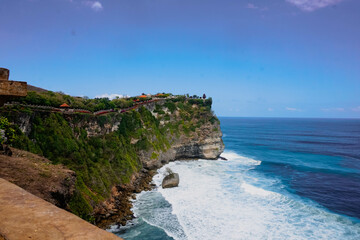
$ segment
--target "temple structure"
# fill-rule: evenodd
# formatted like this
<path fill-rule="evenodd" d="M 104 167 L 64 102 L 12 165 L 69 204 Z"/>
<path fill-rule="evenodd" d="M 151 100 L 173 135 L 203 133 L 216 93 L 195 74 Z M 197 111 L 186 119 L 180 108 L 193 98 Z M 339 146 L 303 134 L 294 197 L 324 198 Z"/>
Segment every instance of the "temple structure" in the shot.
<path fill-rule="evenodd" d="M 0 106 L 2 106 L 8 101 L 16 97 L 23 97 L 27 96 L 27 84 L 26 82 L 16 81 L 9 81 L 9 75 L 10 71 L 8 69 L 4 68 L 0 68 Z"/>

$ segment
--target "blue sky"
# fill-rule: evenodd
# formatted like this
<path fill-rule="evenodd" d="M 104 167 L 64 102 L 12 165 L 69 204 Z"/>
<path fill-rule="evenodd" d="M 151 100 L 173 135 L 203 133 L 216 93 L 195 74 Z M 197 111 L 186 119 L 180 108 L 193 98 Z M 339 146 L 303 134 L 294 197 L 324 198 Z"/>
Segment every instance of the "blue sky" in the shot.
<path fill-rule="evenodd" d="M 220 116 L 267 117 L 360 117 L 360 1 L 356 0 L 148 0 L 104 0 L 94 1 L 72 0 L 0 0 L 0 66 L 10 68 L 12 80 L 23 80 L 33 85 L 56 91 L 62 91 L 72 95 L 93 97 L 105 94 L 118 94 L 137 95 L 141 93 L 171 92 L 178 94 L 206 94 L 213 97 L 215 113 Z"/>

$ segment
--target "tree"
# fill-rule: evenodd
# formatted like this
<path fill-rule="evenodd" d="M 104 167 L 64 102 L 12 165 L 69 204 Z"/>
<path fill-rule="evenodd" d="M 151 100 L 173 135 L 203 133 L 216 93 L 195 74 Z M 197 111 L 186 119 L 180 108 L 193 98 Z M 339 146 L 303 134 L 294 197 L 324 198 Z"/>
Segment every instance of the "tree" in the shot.
<path fill-rule="evenodd" d="M 0 142 L 1 144 L 6 143 L 12 143 L 12 142 L 15 138 L 15 131 L 11 126 L 11 125 L 8 120 L 8 119 L 4 117 L 0 117 Z"/>
<path fill-rule="evenodd" d="M 204 92 L 203 96 L 203 99 L 206 99 L 206 94 Z"/>

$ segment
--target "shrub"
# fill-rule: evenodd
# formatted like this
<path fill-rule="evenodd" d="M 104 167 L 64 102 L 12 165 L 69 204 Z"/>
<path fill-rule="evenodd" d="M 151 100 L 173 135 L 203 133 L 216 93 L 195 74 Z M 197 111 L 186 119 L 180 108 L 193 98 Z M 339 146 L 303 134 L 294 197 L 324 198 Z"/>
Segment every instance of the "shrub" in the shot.
<path fill-rule="evenodd" d="M 15 131 L 13 127 L 11 125 L 6 117 L 0 116 L 0 143 L 2 143 L 0 144 L 7 143 L 11 144 L 15 139 Z"/>
<path fill-rule="evenodd" d="M 169 101 L 165 103 L 165 107 L 167 107 L 172 114 L 176 109 L 177 108 L 175 104 L 173 102 Z"/>

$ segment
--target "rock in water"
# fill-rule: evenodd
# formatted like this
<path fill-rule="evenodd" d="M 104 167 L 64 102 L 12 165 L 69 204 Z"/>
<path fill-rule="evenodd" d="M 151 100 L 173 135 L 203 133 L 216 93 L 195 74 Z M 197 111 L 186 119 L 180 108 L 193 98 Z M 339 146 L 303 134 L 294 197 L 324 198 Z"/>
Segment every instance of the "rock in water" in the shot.
<path fill-rule="evenodd" d="M 168 175 L 163 179 L 162 184 L 162 188 L 168 188 L 177 187 L 179 183 L 179 174 L 177 173 L 172 173 Z"/>

